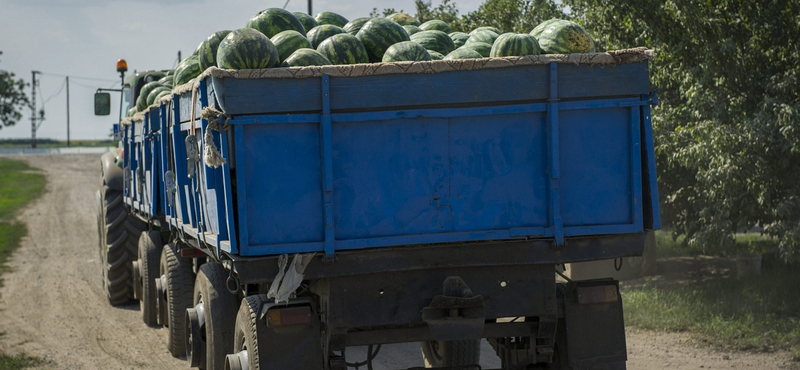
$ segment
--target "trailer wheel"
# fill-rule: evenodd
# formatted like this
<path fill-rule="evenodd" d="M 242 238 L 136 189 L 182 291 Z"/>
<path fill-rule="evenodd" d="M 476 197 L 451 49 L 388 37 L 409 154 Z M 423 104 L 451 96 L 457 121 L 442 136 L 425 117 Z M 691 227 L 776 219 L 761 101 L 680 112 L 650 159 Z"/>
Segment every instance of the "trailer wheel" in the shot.
<path fill-rule="evenodd" d="M 138 262 L 135 266 L 139 269 L 138 274 L 134 271 L 134 276 L 138 277 L 138 281 L 135 281 L 141 293 L 140 308 L 144 323 L 149 326 L 157 326 L 158 322 L 157 318 L 158 313 L 156 305 L 157 298 L 156 293 L 155 280 L 158 275 L 158 269 L 161 252 L 163 247 L 160 235 L 157 231 L 142 232 L 138 244 Z"/>
<path fill-rule="evenodd" d="M 429 341 L 421 342 L 421 347 L 424 363 L 426 368 L 444 367 L 455 367 L 473 365 L 480 363 L 480 339 L 472 340 L 440 341 Z"/>
<path fill-rule="evenodd" d="M 104 290 L 111 305 L 116 306 L 127 304 L 133 297 L 132 262 L 135 258 L 139 233 L 145 228 L 146 224 L 128 213 L 124 205 L 122 192 L 111 188 L 104 184 L 99 193 L 98 227 L 99 235 L 100 258 L 103 264 L 103 282 Z M 130 245 L 135 246 L 131 253 Z M 132 234 L 130 230 L 137 231 Z"/>
<path fill-rule="evenodd" d="M 194 286 L 193 302 L 196 308 L 187 309 L 187 320 L 190 324 L 187 328 L 187 353 L 191 363 L 197 363 L 201 369 L 222 369 L 226 359 L 226 355 L 232 352 L 236 313 L 238 308 L 237 297 L 228 291 L 225 284 L 228 275 L 222 264 L 211 262 L 202 265 L 197 275 Z M 201 349 L 197 344 L 202 342 L 204 353 L 197 354 L 195 349 Z M 204 357 L 205 361 L 196 361 Z M 192 318 L 192 313 L 197 316 Z"/>
<path fill-rule="evenodd" d="M 168 328 L 167 346 L 171 354 L 176 357 L 184 355 L 186 351 L 185 346 L 185 318 L 186 310 L 192 306 L 194 277 L 192 260 L 180 258 L 177 245 L 169 243 L 164 246 L 161 256 L 160 267 L 162 287 L 162 291 L 158 292 L 159 312 L 162 324 Z"/>
<path fill-rule="evenodd" d="M 248 296 L 242 300 L 236 320 L 236 326 L 234 334 L 233 353 L 227 356 L 225 366 L 225 370 L 240 370 L 244 369 L 255 370 L 260 370 L 260 357 L 258 339 L 259 337 L 263 338 L 265 334 L 264 323 L 258 319 L 258 315 L 259 311 L 266 299 L 264 295 Z"/>

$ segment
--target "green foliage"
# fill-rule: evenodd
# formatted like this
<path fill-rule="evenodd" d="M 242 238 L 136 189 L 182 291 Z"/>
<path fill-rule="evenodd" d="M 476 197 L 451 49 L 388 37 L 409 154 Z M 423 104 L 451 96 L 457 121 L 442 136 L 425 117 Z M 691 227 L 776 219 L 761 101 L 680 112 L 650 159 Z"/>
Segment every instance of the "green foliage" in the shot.
<path fill-rule="evenodd" d="M 15 74 L 4 70 L 0 70 L 0 129 L 5 126 L 11 126 L 17 123 L 22 117 L 20 110 L 29 106 L 29 101 L 23 90 L 28 84 L 21 79 L 15 79 Z M 0 51 L 1 56 L 3 51 Z"/>
<path fill-rule="evenodd" d="M 380 13 L 377 8 L 373 8 L 369 15 L 370 18 L 386 17 L 390 15 L 399 12 L 392 8 L 384 8 Z M 398 11 L 403 13 L 403 10 Z"/>
<path fill-rule="evenodd" d="M 440 4 L 434 8 L 431 0 L 426 1 L 422 0 L 415 0 L 416 14 L 415 18 L 421 23 L 436 19 L 443 21 L 449 25 L 453 31 L 463 31 L 463 29 L 459 26 L 461 21 L 458 15 L 459 12 L 457 6 L 453 0 L 441 0 Z"/>
<path fill-rule="evenodd" d="M 536 26 L 543 21 L 554 18 L 565 18 L 566 16 L 561 6 L 550 0 L 486 0 L 476 11 L 466 14 L 461 20 L 460 27 L 467 32 L 481 26 L 494 26 L 505 32 L 528 33 Z"/>
<path fill-rule="evenodd" d="M 613 49 L 645 46 L 655 49 L 657 57 L 652 61 L 651 82 L 659 89 L 661 104 L 653 111 L 660 189 L 665 220 L 694 247 L 732 245 L 734 231 L 756 225 L 764 227 L 766 234 L 779 238 L 784 256 L 788 258 L 800 252 L 800 88 L 800 25 L 797 21 L 800 3 L 789 0 L 780 0 L 767 3 L 742 0 L 699 2 L 688 0 L 655 1 L 609 4 L 598 0 L 565 0 L 573 16 L 588 29 L 604 48 Z"/>
<path fill-rule="evenodd" d="M 16 355 L 9 355 L 0 353 L 0 370 L 14 370 L 35 367 L 47 363 L 43 359 L 36 357 L 30 356 L 24 353 Z"/>
<path fill-rule="evenodd" d="M 741 349 L 768 350 L 800 350 L 800 302 L 800 296 L 786 293 L 795 290 L 800 274 L 798 270 L 784 267 L 745 279 L 734 279 L 727 277 L 718 277 L 705 280 L 698 284 L 654 284 L 624 289 L 623 301 L 626 324 L 645 329 L 673 331 L 689 331 L 700 334 L 716 345 Z"/>

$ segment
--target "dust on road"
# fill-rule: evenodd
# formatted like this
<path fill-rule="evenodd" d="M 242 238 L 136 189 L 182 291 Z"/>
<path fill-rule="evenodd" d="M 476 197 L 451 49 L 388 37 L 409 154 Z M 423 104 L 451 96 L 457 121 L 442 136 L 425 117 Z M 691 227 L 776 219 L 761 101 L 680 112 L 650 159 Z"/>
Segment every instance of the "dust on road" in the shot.
<path fill-rule="evenodd" d="M 14 269 L 3 277 L 4 285 L 0 291 L 0 336 L 0 351 L 12 354 L 23 352 L 44 358 L 49 362 L 41 369 L 187 369 L 188 365 L 185 360 L 173 358 L 166 349 L 166 330 L 145 327 L 137 304 L 116 308 L 109 305 L 102 289 L 96 225 L 96 192 L 99 186 L 99 155 L 17 156 L 44 171 L 48 181 L 46 194 L 21 213 L 20 220 L 28 225 L 29 235 L 8 263 Z M 792 361 L 787 353 L 761 354 L 733 352 L 718 352 L 696 344 L 688 335 L 641 332 L 629 328 L 627 335 L 629 354 L 628 368 L 633 370 L 678 369 L 800 369 L 800 364 Z M 376 360 L 375 369 L 395 369 L 422 365 L 418 343 L 385 346 Z M 500 361 L 484 340 L 481 357 L 483 368 L 499 368 Z M 348 349 L 348 362 L 362 361 L 366 356 L 364 348 Z"/>

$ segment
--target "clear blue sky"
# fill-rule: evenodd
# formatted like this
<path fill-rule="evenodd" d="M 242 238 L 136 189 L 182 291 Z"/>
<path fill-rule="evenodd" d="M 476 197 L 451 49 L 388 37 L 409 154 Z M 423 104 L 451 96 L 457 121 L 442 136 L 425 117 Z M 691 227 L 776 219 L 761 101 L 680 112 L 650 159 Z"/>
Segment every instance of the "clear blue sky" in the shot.
<path fill-rule="evenodd" d="M 242 28 L 247 20 L 261 10 L 272 7 L 283 7 L 287 0 L 191 1 L 187 0 L 0 0 L 0 69 L 9 71 L 30 82 L 32 69 L 43 72 L 37 94 L 37 108 L 41 108 L 44 100 L 45 119 L 36 135 L 41 138 L 66 139 L 67 106 L 64 75 L 70 75 L 70 136 L 72 140 L 106 138 L 114 120 L 113 116 L 97 117 L 93 115 L 93 94 L 98 87 L 119 87 L 119 79 L 114 67 L 118 58 L 127 59 L 129 71 L 174 68 L 179 50 L 185 56 L 194 51 L 197 45 L 210 34 L 219 30 Z M 414 0 L 365 0 L 353 1 L 313 0 L 314 13 L 325 10 L 336 12 L 350 19 L 368 15 L 372 9 L 394 8 L 414 15 Z M 30 109 L 25 109 L 23 119 L 14 126 L 0 129 L 0 138 L 29 138 L 31 134 Z M 462 14 L 476 10 L 483 0 L 454 0 Z M 290 0 L 286 10 L 307 12 L 307 0 Z M 118 111 L 118 106 L 112 106 L 112 112 Z M 433 0 L 435 6 L 441 1 Z M 30 87 L 25 92 L 30 95 Z"/>

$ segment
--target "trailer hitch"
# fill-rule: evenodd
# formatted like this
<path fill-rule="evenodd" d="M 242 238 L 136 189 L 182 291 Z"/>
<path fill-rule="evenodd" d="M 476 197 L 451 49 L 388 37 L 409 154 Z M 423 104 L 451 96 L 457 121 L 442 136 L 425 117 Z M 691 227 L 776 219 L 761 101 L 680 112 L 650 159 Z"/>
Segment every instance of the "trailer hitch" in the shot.
<path fill-rule="evenodd" d="M 485 321 L 485 304 L 482 296 L 473 294 L 471 290 L 459 276 L 446 278 L 443 285 L 443 295 L 435 296 L 430 305 L 422 309 L 422 319 L 427 323 L 433 338 L 437 340 L 450 340 L 479 339 L 483 333 Z"/>

